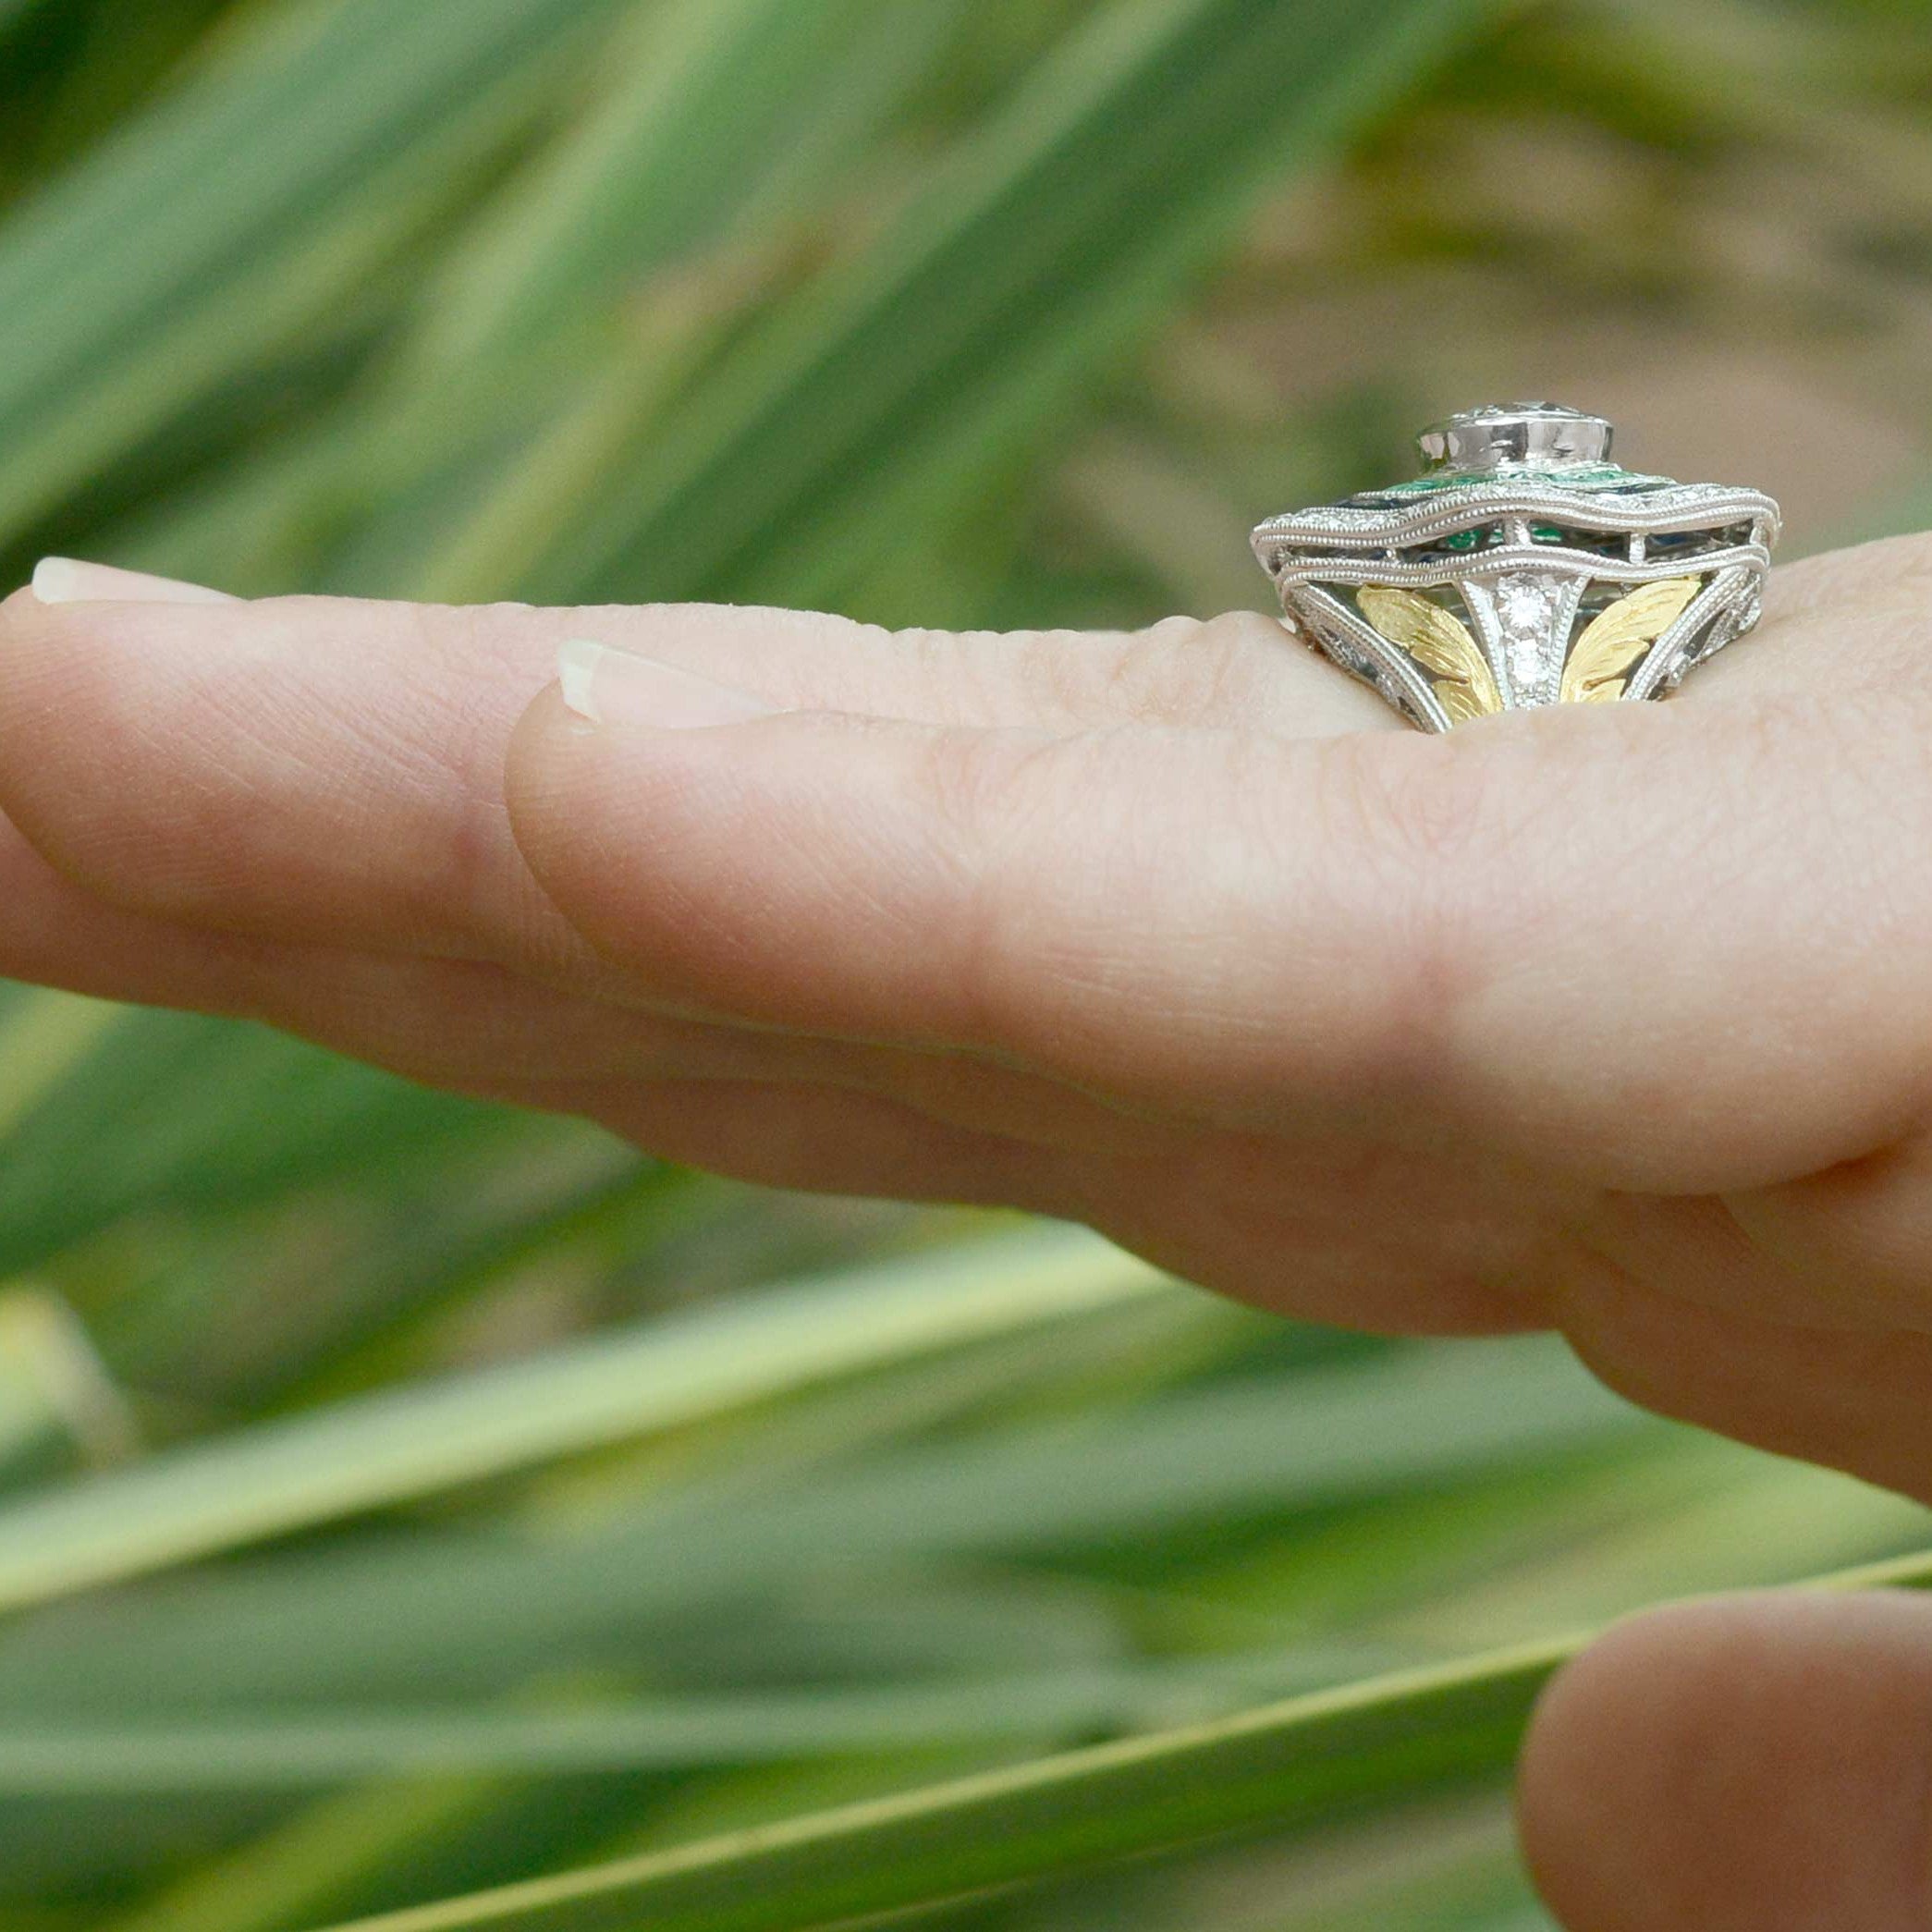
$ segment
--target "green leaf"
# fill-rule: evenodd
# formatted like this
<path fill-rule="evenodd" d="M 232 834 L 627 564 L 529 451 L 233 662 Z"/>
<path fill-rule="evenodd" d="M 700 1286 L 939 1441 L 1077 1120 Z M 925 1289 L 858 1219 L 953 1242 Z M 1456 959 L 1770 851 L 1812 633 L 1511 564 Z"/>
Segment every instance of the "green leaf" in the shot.
<path fill-rule="evenodd" d="M 554 85 L 548 61 L 580 51 L 616 0 L 469 0 L 459 9 L 395 6 L 389 0 L 331 0 L 329 5 L 269 15 L 252 36 L 122 130 L 0 228 L 0 429 L 9 458 L 0 480 L 0 532 L 12 536 L 102 466 L 133 450 L 175 413 L 222 380 L 339 314 L 345 290 L 395 254 L 432 212 L 446 206 L 481 160 L 520 134 Z"/>
<path fill-rule="evenodd" d="M 1265 1828 L 1272 1836 L 1327 1822 L 1366 1800 L 1389 1804 L 1485 1781 L 1505 1767 L 1535 1692 L 1569 1649 L 1555 1645 L 1445 1669 L 1412 1673 L 966 1779 L 370 1922 L 388 1932 L 499 1926 L 538 1932 L 578 1932 L 635 1926 L 723 1932 L 831 1926 L 875 1911 L 939 1904 L 991 1887 L 1080 1871 Z"/>
<path fill-rule="evenodd" d="M 600 59 L 598 97 L 453 247 L 428 295 L 402 373 L 421 385 L 481 360 L 544 356 L 544 344 L 561 331 L 571 341 L 606 321 L 612 298 L 669 265 L 742 244 L 806 211 L 927 68 L 957 21 L 963 0 L 823 0 L 806 8 L 786 0 L 674 0 L 641 11 Z"/>
<path fill-rule="evenodd" d="M 44 1290 L 22 1287 L 0 1291 L 0 1488 L 7 1488 L 54 1469 L 66 1473 L 75 1464 L 100 1464 L 120 1460 L 133 1450 L 137 1431 L 123 1397 L 104 1370 L 85 1331 L 63 1299 Z"/>
<path fill-rule="evenodd" d="M 361 1922 L 362 1932 L 802 1932 L 883 1912 L 931 1907 L 1000 1886 L 1178 1848 L 1241 1831 L 1302 1829 L 1342 1817 L 1370 1800 L 1379 1808 L 1502 1775 L 1512 1764 L 1530 1709 L 1549 1676 L 1591 1639 L 1587 1633 L 1297 1698 L 1228 1718 L 1093 1749 L 653 1855 Z M 1923 1556 L 1825 1579 L 1823 1587 L 1932 1586 L 1932 1559 Z"/>
<path fill-rule="evenodd" d="M 659 1429 L 904 1354 L 1038 1323 L 1125 1297 L 1170 1291 L 1165 1277 L 1070 1229 L 884 1266 L 846 1278 L 784 1286 L 675 1321 L 587 1339 L 503 1368 L 361 1399 L 167 1453 L 133 1469 L 0 1510 L 0 1608 L 31 1604 Z"/>
<path fill-rule="evenodd" d="M 1496 11 L 1481 0 L 1372 0 L 1340 8 L 1320 0 L 1121 0 L 1094 12 L 910 204 L 880 241 L 785 308 L 746 349 L 652 433 L 534 581 L 533 595 L 717 594 L 786 602 L 826 601 L 885 550 L 940 519 L 969 475 L 984 485 L 1040 442 L 1069 402 L 1091 391 L 1227 241 L 1264 185 L 1330 151 Z"/>
<path fill-rule="evenodd" d="M 459 1145 L 532 1132 L 529 1117 L 418 1087 L 277 1033 L 195 1016 L 56 1003 L 28 1008 L 18 1021 L 21 1073 L 30 1075 L 37 1063 L 59 1068 L 62 1078 L 21 1084 L 11 1131 L 0 1139 L 0 1274 L 40 1265 L 49 1254 L 118 1218 L 155 1210 L 235 1209 L 302 1185 L 372 1170 L 391 1175 L 446 1159 Z"/>
<path fill-rule="evenodd" d="M 599 1702 L 581 1710 L 334 1707 L 324 1712 L 251 1709 L 188 1721 L 11 1723 L 0 1740 L 0 1800 L 117 1796 L 167 1799 L 181 1793 L 300 1790 L 380 1777 L 549 1776 L 801 1759 L 954 1742 L 1033 1745 L 1041 1740 L 1139 1729 L 1182 1707 L 1225 1706 L 1292 1685 L 1363 1673 L 1363 1651 L 1314 1651 L 1159 1665 L 1075 1666 L 978 1678 Z"/>
<path fill-rule="evenodd" d="M 352 501 L 363 513 L 327 569 L 331 582 L 457 600 L 502 593 L 582 510 L 583 491 L 596 486 L 610 447 L 688 374 L 683 342 L 754 294 L 760 258 L 815 214 L 814 202 L 864 149 L 933 60 L 963 0 L 675 0 L 635 11 L 602 53 L 590 98 L 461 230 L 410 304 L 397 339 L 341 407 L 168 508 L 128 541 L 132 555 L 160 567 L 231 577 L 237 532 L 261 556 L 264 585 L 316 574 L 315 543 Z"/>
<path fill-rule="evenodd" d="M 106 1606 L 78 1631 L 46 1623 L 0 1645 L 0 1709 L 145 1705 L 182 1685 L 207 1700 L 372 1694 L 361 1686 L 446 1681 L 455 1669 L 507 1677 L 636 1630 L 642 1619 L 701 1618 L 722 1604 L 771 1598 L 842 1562 L 897 1576 L 919 1565 L 1125 1544 L 1204 1525 L 1357 1503 L 1423 1481 L 1439 1486 L 1662 1429 L 1592 1383 L 1556 1344 L 1538 1339 L 1471 1350 L 1402 1351 L 1388 1362 L 1217 1388 L 1134 1408 L 1122 1417 L 1001 1430 L 986 1441 L 907 1449 L 847 1471 L 715 1475 L 672 1486 L 575 1537 L 416 1536 L 402 1547 L 303 1556 L 201 1582 L 182 1596 Z M 485 1378 L 466 1387 L 493 1448 L 506 1425 L 486 1391 L 544 1390 L 534 1426 L 585 1435 L 605 1426 L 603 1388 L 641 1385 L 624 1416 L 662 1415 L 666 1388 L 683 1415 L 730 1390 L 793 1385 L 828 1359 L 857 1362 L 1007 1322 L 1034 1323 L 1137 1286 L 1104 1252 L 1088 1266 L 1015 1266 L 974 1294 L 964 1256 L 951 1262 L 952 1294 L 883 1276 L 875 1301 L 849 1292 L 784 1312 L 756 1297 L 655 1354 L 631 1341 L 598 1354 L 595 1381 Z M 294 1437 L 269 1431 L 266 1460 L 247 1484 L 246 1440 L 99 1483 L 90 1491 L 0 1514 L 0 1589 L 22 1603 L 191 1553 L 219 1532 L 232 1544 L 257 1481 L 287 1510 L 285 1449 L 297 1448 L 307 1487 L 346 1509 L 345 1487 L 385 1448 L 335 1415 Z M 438 1409 L 422 1397 L 388 1412 L 428 1436 L 413 1453 L 448 1477 Z"/>

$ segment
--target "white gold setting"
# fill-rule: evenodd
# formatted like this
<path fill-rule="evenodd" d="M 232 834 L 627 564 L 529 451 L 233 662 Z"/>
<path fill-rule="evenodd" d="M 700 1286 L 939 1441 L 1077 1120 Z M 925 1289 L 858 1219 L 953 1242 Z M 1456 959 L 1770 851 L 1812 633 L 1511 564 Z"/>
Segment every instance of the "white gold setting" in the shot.
<path fill-rule="evenodd" d="M 1567 703 L 1650 699 L 1672 691 L 1691 668 L 1755 625 L 1781 518 L 1776 501 L 1756 489 L 1677 483 L 1621 470 L 1609 460 L 1613 429 L 1603 418 L 1541 403 L 1494 406 L 1449 419 L 1419 438 L 1428 467 L 1416 480 L 1262 522 L 1252 534 L 1255 554 L 1277 585 L 1289 630 L 1367 682 L 1418 728 L 1439 731 L 1491 712 Z"/>

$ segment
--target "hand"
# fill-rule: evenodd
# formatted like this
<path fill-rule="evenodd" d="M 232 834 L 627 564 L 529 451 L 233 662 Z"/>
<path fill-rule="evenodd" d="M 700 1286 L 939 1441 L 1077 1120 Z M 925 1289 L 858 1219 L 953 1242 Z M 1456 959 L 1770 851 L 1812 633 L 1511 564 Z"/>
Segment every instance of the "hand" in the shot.
<path fill-rule="evenodd" d="M 703 607 L 439 610 L 305 599 L 248 604 L 65 564 L 0 610 L 0 972 L 96 994 L 257 1017 L 433 1082 L 585 1114 L 670 1157 L 793 1187 L 1012 1204 L 1084 1221 L 1192 1279 L 1297 1314 L 1380 1328 L 1457 1333 L 1556 1325 L 1605 1379 L 1649 1406 L 1932 1498 L 1932 542 L 1910 539 L 1781 571 L 1762 631 L 1694 677 L 1678 702 L 1506 715 L 1437 740 L 1402 730 L 1374 698 L 1245 614 L 1124 635 L 893 636 L 816 616 Z M 1932 1623 L 1920 1605 L 1779 1601 L 1664 1612 L 1613 1638 L 1558 1688 L 1532 1741 L 1525 1803 L 1533 1855 L 1575 1928 L 1895 1927 L 1932 1915 Z"/>

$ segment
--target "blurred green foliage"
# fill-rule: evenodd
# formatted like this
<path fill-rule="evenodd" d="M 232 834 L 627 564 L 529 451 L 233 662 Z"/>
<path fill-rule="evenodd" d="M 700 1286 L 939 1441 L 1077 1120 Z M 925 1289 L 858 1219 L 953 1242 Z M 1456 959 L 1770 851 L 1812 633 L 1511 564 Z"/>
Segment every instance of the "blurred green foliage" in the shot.
<path fill-rule="evenodd" d="M 1535 1927 L 1498 1791 L 1527 1699 L 1575 1630 L 1657 1596 L 1910 1555 L 1926 1523 L 1902 1502 L 1638 1418 L 1547 1345 L 1399 1346 L 1268 1322 L 1165 1282 L 1084 1236 L 957 1214 L 773 1198 L 642 1162 L 588 1130 L 427 1094 L 258 1030 L 0 988 L 0 1932 L 273 1932 L 446 1899 L 425 1926 L 477 1923 L 476 1889 L 562 1874 L 491 1919 L 532 1926 L 805 1926 L 899 1906 L 961 1930 Z M 1115 622 L 1261 599 L 1241 534 L 1256 515 L 1389 474 L 1412 423 L 1480 395 L 1587 384 L 1642 434 L 1645 466 L 1740 470 L 1790 497 L 1802 540 L 1908 518 L 1928 428 L 1896 407 L 1932 340 L 1932 33 L 1916 6 L 1640 0 L 8 0 L 0 6 L 0 553 L 16 579 L 51 549 L 274 593 L 795 600 L 899 622 Z"/>

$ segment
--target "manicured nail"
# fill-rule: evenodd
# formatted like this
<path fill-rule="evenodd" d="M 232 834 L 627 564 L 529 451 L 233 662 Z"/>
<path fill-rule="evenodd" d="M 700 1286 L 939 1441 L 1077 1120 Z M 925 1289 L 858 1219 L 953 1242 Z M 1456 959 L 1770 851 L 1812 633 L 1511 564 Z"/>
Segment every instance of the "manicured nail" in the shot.
<path fill-rule="evenodd" d="M 51 556 L 38 563 L 31 579 L 32 593 L 42 604 L 59 605 L 96 601 L 158 602 L 187 604 L 223 604 L 238 600 L 219 591 L 143 572 Z"/>
<path fill-rule="evenodd" d="M 559 650 L 559 679 L 562 697 L 570 710 L 592 722 L 672 729 L 718 726 L 771 715 L 778 708 L 749 691 L 672 664 L 606 646 L 589 639 L 567 641 Z"/>

